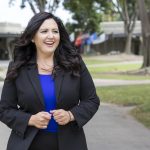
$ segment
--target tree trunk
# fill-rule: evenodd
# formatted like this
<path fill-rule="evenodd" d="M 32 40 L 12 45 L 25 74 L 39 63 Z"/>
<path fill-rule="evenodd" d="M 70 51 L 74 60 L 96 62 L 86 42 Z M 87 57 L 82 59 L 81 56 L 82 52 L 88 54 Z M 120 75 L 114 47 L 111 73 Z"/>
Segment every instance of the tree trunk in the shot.
<path fill-rule="evenodd" d="M 149 67 L 150 67 L 150 15 L 148 15 L 145 4 L 145 1 L 138 0 L 139 9 L 142 28 L 143 42 L 143 49 L 144 47 L 143 54 L 143 63 L 142 68 Z"/>
<path fill-rule="evenodd" d="M 150 36 L 148 37 L 147 37 L 143 40 L 144 42 L 144 52 L 143 63 L 142 68 L 149 67 L 150 67 Z"/>
<path fill-rule="evenodd" d="M 6 48 L 7 46 L 9 60 L 12 60 L 13 56 L 12 51 L 11 43 L 13 40 L 13 38 L 7 38 L 6 43 Z"/>
<path fill-rule="evenodd" d="M 132 11 L 135 13 L 131 14 L 133 15 L 129 17 L 129 10 L 127 4 L 128 6 L 127 1 L 128 0 L 125 0 L 124 3 L 124 8 L 123 6 L 124 10 L 123 8 L 124 12 L 124 16 L 123 14 L 124 18 L 124 30 L 126 37 L 127 35 L 126 40 L 124 52 L 127 54 L 131 54 L 132 52 L 131 53 L 132 40 L 132 36 L 133 30 L 135 26 L 136 16 L 136 11 Z"/>
<path fill-rule="evenodd" d="M 125 52 L 127 54 L 131 54 L 131 50 L 132 42 L 132 32 L 128 33 L 126 40 L 124 53 Z"/>

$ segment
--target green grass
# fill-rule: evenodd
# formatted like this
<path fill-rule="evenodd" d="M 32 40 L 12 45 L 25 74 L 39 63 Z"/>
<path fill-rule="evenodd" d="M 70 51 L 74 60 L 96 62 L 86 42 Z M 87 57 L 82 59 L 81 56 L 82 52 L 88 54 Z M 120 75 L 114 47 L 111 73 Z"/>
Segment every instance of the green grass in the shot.
<path fill-rule="evenodd" d="M 134 109 L 131 113 L 146 126 L 150 128 L 150 92 L 150 86 L 148 85 L 131 85 L 129 86 L 121 86 L 103 87 L 97 87 L 97 92 L 99 96 L 100 97 L 102 102 L 106 102 L 113 103 L 121 105 L 128 106 L 137 105 L 136 109 Z"/>
<path fill-rule="evenodd" d="M 108 79 L 113 79 L 130 80 L 143 80 L 150 79 L 150 76 L 138 75 L 130 75 L 126 72 L 135 70 L 134 71 L 138 70 L 141 66 L 141 64 L 121 64 L 115 63 L 119 61 L 117 61 L 113 60 L 112 63 L 113 61 L 112 65 L 111 62 L 107 60 L 108 61 L 103 61 L 97 58 L 95 58 L 85 57 L 84 60 L 87 66 L 89 71 L 91 74 L 93 78 Z M 98 65 L 96 64 L 101 65 L 103 66 L 95 66 L 93 65 Z M 106 63 L 106 67 L 105 65 Z M 109 64 L 111 65 L 108 65 Z"/>
<path fill-rule="evenodd" d="M 146 127 L 150 128 L 150 112 L 145 112 L 141 111 L 141 110 L 138 106 L 137 108 L 132 110 L 131 113 L 137 120 L 143 123 Z M 150 106 L 150 103 L 149 104 Z"/>
<path fill-rule="evenodd" d="M 125 71 L 136 70 L 140 68 L 141 66 L 141 64 L 114 64 L 116 65 L 108 66 L 101 66 L 103 67 L 98 66 L 92 67 L 88 67 L 89 71 L 93 74 L 97 73 L 96 74 L 103 72 L 112 72 Z"/>
<path fill-rule="evenodd" d="M 96 59 L 84 58 L 84 61 L 86 65 L 90 65 L 101 64 L 107 64 L 112 62 L 113 63 L 117 61 L 103 61 L 105 60 Z"/>

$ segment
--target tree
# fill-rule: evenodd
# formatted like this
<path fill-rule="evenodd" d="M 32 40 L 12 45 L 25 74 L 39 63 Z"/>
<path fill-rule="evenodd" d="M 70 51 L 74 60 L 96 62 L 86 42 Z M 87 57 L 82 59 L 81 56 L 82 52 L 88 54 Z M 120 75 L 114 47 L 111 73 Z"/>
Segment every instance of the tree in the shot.
<path fill-rule="evenodd" d="M 58 7 L 60 2 L 60 0 L 21 0 L 21 4 L 20 6 L 22 9 L 26 7 L 25 3 L 28 3 L 30 7 L 34 14 L 36 14 L 36 13 L 45 11 L 49 12 L 54 13 Z M 9 4 L 12 5 L 15 3 L 15 0 L 9 0 Z"/>
<path fill-rule="evenodd" d="M 131 48 L 132 36 L 135 25 L 136 20 L 137 16 L 137 5 L 136 0 L 116 0 L 114 3 L 114 0 L 111 0 L 112 3 L 114 7 L 114 11 L 117 11 L 120 15 L 122 21 L 123 19 L 124 23 L 124 30 L 126 37 L 126 41 L 125 48 L 124 52 L 128 54 L 132 53 L 131 52 Z"/>
<path fill-rule="evenodd" d="M 138 0 L 139 12 L 140 17 L 141 21 L 142 28 L 143 44 L 144 51 L 143 52 L 144 56 L 142 68 L 149 67 L 150 67 L 150 12 L 147 12 L 147 7 L 146 9 L 145 1 L 143 0 Z"/>
<path fill-rule="evenodd" d="M 72 17 L 74 21 L 73 23 L 68 23 L 65 25 L 69 28 L 70 32 L 72 32 L 76 30 L 87 33 L 92 33 L 98 31 L 99 31 L 99 25 L 101 21 L 101 16 L 99 8 L 100 1 L 101 1 L 101 8 L 103 7 L 106 2 L 102 0 L 78 0 L 73 1 L 69 0 L 65 0 L 63 3 L 64 7 L 72 13 Z"/>

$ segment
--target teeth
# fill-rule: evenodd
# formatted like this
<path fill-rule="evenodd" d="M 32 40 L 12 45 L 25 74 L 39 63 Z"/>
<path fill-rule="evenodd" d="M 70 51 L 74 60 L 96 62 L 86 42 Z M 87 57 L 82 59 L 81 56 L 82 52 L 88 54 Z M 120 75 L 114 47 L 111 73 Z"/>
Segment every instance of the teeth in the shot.
<path fill-rule="evenodd" d="M 45 43 L 51 45 L 55 43 Z"/>
<path fill-rule="evenodd" d="M 49 43 L 50 42 L 45 42 L 48 44 L 53 44 L 53 42 Z"/>
<path fill-rule="evenodd" d="M 46 42 L 44 43 L 48 46 L 53 46 L 54 42 Z"/>

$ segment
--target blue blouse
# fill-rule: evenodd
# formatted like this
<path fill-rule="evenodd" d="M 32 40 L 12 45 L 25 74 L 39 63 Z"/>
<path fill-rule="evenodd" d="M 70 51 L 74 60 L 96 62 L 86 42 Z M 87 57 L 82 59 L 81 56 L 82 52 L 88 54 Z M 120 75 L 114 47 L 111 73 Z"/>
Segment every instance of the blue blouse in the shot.
<path fill-rule="evenodd" d="M 39 74 L 40 81 L 41 85 L 44 98 L 45 106 L 45 110 L 46 112 L 50 112 L 50 110 L 52 110 L 56 109 L 56 102 L 55 87 L 53 77 L 51 75 Z M 52 115 L 51 121 L 50 119 L 47 129 L 46 127 L 46 129 L 42 129 L 49 132 L 57 132 L 58 128 L 58 124 L 57 123 L 54 119 Z"/>

